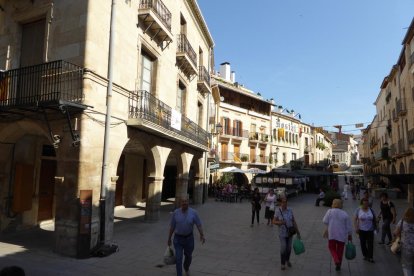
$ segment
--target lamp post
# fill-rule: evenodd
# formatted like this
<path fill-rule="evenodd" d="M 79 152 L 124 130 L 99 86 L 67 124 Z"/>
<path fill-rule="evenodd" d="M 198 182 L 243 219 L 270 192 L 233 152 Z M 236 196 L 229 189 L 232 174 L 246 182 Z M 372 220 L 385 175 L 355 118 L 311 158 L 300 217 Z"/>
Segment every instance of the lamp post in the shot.
<path fill-rule="evenodd" d="M 275 148 L 273 153 L 272 153 L 274 156 L 275 165 L 277 165 L 278 161 L 278 156 L 279 148 L 276 144 L 276 148 Z"/>

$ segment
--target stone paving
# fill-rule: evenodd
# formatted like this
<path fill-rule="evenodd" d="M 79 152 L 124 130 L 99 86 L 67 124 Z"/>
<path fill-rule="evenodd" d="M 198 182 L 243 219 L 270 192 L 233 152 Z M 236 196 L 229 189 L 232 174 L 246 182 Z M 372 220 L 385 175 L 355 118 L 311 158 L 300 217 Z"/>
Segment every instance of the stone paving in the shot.
<path fill-rule="evenodd" d="M 291 261 L 293 266 L 284 271 L 280 271 L 279 244 L 276 226 L 267 226 L 263 217 L 264 213 L 262 208 L 260 224 L 250 228 L 251 211 L 249 202 L 235 203 L 219 202 L 209 199 L 205 204 L 193 207 L 197 209 L 204 224 L 206 242 L 203 246 L 198 240 L 198 232 L 191 270 L 191 276 L 218 275 L 229 276 L 312 275 L 402 275 L 402 270 L 397 257 L 390 252 L 389 247 L 377 244 L 379 236 L 376 236 L 374 252 L 375 265 L 362 260 L 358 238 L 354 235 L 354 242 L 357 248 L 357 258 L 351 261 L 344 260 L 341 272 L 335 272 L 327 247 L 327 240 L 322 238 L 323 226 L 321 220 L 328 207 L 314 207 L 315 194 L 302 194 L 297 197 L 291 198 L 288 204 L 293 210 L 299 225 L 306 250 L 304 254 L 297 256 L 292 252 Z M 24 268 L 27 275 L 157 275 L 162 276 L 175 275 L 175 266 L 163 266 L 163 254 L 166 247 L 169 219 L 173 204 L 162 206 L 161 219 L 155 223 L 144 223 L 143 218 L 144 213 L 142 208 L 120 208 L 115 211 L 115 229 L 114 242 L 119 245 L 119 252 L 104 258 L 74 259 L 57 255 L 52 252 L 53 232 L 42 230 L 30 231 L 0 238 L 0 267 L 11 265 L 18 265 Z M 357 200 L 347 199 L 344 204 L 344 209 L 351 215 L 358 205 Z M 408 204 L 405 199 L 394 200 L 399 218 Z M 379 203 L 377 198 L 374 202 L 374 210 L 378 211 Z"/>

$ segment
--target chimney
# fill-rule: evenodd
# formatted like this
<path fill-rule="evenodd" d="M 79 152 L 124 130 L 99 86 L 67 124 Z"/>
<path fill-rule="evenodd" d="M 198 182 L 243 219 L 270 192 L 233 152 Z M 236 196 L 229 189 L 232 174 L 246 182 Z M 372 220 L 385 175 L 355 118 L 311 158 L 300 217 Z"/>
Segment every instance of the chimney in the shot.
<path fill-rule="evenodd" d="M 226 79 L 224 80 L 230 81 L 230 76 L 231 78 L 230 74 L 231 70 L 230 72 L 230 64 L 229 62 L 225 62 L 221 64 L 220 65 L 220 74 L 221 78 Z"/>
<path fill-rule="evenodd" d="M 235 71 L 231 71 L 230 79 L 232 83 L 235 83 L 236 79 Z"/>

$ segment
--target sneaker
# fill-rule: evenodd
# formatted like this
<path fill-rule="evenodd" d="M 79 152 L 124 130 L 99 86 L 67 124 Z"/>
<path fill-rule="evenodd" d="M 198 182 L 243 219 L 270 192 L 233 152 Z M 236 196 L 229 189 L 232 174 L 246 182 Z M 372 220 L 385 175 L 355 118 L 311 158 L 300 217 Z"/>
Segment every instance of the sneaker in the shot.
<path fill-rule="evenodd" d="M 286 269 L 285 265 L 281 265 L 281 270 L 285 270 Z"/>
<path fill-rule="evenodd" d="M 292 267 L 292 263 L 291 265 L 290 261 L 288 261 L 287 264 L 288 267 Z"/>

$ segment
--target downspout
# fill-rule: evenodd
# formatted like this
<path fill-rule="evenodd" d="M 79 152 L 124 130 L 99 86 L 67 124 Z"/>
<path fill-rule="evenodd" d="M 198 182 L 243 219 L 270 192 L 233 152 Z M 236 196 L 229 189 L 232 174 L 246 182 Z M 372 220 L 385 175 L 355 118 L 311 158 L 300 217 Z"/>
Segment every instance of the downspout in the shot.
<path fill-rule="evenodd" d="M 100 238 L 99 240 L 101 245 L 105 244 L 106 206 L 107 183 L 108 181 L 107 173 L 108 167 L 108 153 L 110 132 L 111 118 L 112 91 L 113 71 L 113 58 L 115 27 L 115 10 L 116 0 L 112 0 L 111 14 L 110 23 L 109 46 L 108 59 L 108 78 L 107 97 L 107 101 L 105 121 L 104 144 L 103 153 L 101 182 L 100 199 Z"/>
<path fill-rule="evenodd" d="M 209 169 L 207 159 L 208 161 L 208 152 L 204 152 L 204 164 L 205 171 L 204 169 L 204 174 L 205 184 L 204 182 L 205 189 L 203 194 L 203 198 L 202 202 L 204 203 L 205 201 L 208 197 L 209 174 Z M 207 98 L 207 111 L 206 130 L 209 136 L 208 138 L 210 139 L 209 124 L 209 119 L 210 113 L 209 115 L 210 105 L 210 101 L 211 93 L 210 93 Z M 210 79 L 210 83 L 209 84 L 211 89 L 211 65 L 212 51 L 212 47 L 209 48 L 208 70 L 208 71 Z"/>

